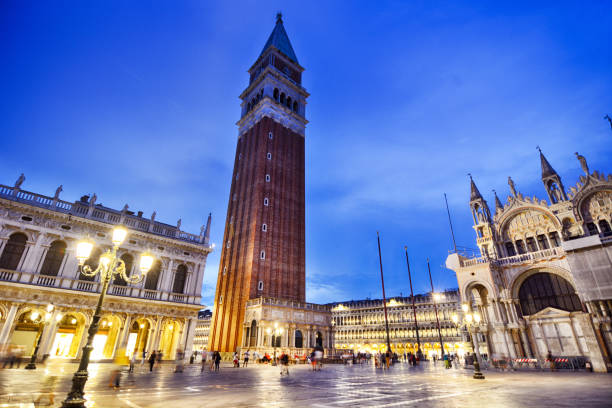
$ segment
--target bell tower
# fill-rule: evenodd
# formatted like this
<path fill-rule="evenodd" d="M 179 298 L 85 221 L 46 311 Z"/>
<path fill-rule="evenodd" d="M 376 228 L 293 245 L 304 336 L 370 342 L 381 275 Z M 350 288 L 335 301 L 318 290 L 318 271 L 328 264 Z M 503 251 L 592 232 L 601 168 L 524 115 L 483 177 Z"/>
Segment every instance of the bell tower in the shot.
<path fill-rule="evenodd" d="M 249 70 L 249 84 L 241 95 L 241 115 L 238 123 L 238 137 L 214 306 L 209 349 L 230 352 L 241 346 L 242 328 L 247 300 L 259 297 L 270 297 L 305 302 L 305 129 L 307 122 L 305 118 L 306 100 L 309 95 L 301 85 L 303 68 L 299 64 L 284 27 L 281 13 L 276 16 L 276 24 L 261 53 Z"/>

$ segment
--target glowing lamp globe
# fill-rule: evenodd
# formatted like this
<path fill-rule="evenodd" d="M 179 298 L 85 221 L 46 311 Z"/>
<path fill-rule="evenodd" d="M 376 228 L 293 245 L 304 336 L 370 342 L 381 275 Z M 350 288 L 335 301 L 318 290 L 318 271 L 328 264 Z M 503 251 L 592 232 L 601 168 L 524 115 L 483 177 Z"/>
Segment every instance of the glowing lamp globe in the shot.
<path fill-rule="evenodd" d="M 466 314 L 465 318 L 468 323 L 471 323 L 473 319 L 473 318 L 472 314 L 468 314 L 470 313 Z"/>
<path fill-rule="evenodd" d="M 118 226 L 113 229 L 112 239 L 112 243 L 116 246 L 121 245 L 124 241 L 126 237 L 128 232 L 126 228 L 121 226 Z"/>
<path fill-rule="evenodd" d="M 77 245 L 76 252 L 76 256 L 78 260 L 79 264 L 81 264 L 81 265 L 88 259 L 91 254 L 94 244 L 90 241 L 80 241 Z"/>
<path fill-rule="evenodd" d="M 463 303 L 462 306 L 462 310 L 467 313 L 469 309 L 469 307 L 467 303 Z"/>
<path fill-rule="evenodd" d="M 474 313 L 474 319 L 476 323 L 479 323 L 481 319 L 481 317 L 479 313 Z"/>
<path fill-rule="evenodd" d="M 140 269 L 143 274 L 147 273 L 151 268 L 153 264 L 154 260 L 153 256 L 152 256 L 148 253 L 144 253 L 141 255 L 140 264 Z"/>

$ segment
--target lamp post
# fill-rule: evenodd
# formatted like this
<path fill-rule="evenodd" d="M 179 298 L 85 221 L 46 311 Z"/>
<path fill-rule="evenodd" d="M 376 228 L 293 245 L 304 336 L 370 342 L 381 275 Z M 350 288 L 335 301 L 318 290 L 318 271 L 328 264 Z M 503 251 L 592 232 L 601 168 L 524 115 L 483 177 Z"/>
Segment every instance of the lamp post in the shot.
<path fill-rule="evenodd" d="M 48 304 L 46 308 L 46 312 L 44 317 L 37 312 L 35 312 L 31 315 L 32 320 L 35 321 L 40 318 L 42 321 L 42 328 L 38 336 L 35 348 L 32 355 L 29 363 L 25 367 L 25 369 L 36 369 L 36 360 L 39 349 L 46 325 L 50 322 L 53 310 L 54 310 L 54 304 Z M 34 313 L 37 315 L 34 317 Z"/>
<path fill-rule="evenodd" d="M 79 366 L 72 379 L 72 387 L 62 404 L 62 408 L 75 407 L 85 408 L 85 401 L 84 397 L 84 387 L 88 377 L 87 369 L 91 352 L 93 339 L 98 330 L 102 306 L 110 281 L 115 275 L 120 276 L 126 283 L 138 283 L 145 277 L 154 260 L 150 254 L 146 253 L 141 254 L 140 265 L 141 274 L 136 276 L 128 276 L 124 262 L 117 255 L 118 248 L 124 241 L 128 232 L 125 227 L 118 226 L 113 229 L 112 238 L 112 249 L 106 251 L 100 258 L 98 267 L 94 270 L 84 263 L 89 257 L 94 246 L 93 242 L 86 240 L 77 243 L 76 256 L 81 267 L 81 273 L 89 277 L 99 274 L 102 287 L 93 318 L 88 330 L 88 336 L 86 344 L 83 348 L 82 356 Z"/>
<path fill-rule="evenodd" d="M 461 322 L 456 314 L 452 316 L 453 323 L 459 327 L 466 327 L 470 338 L 471 344 L 475 354 L 474 365 L 474 372 L 473 379 L 483 379 L 485 378 L 481 371 L 479 362 L 480 356 L 478 349 L 476 334 L 481 318 L 480 314 L 477 312 L 473 312 L 468 304 L 462 304 L 462 309 L 464 313 Z M 474 328 L 474 334 L 473 336 L 471 329 Z"/>
<path fill-rule="evenodd" d="M 271 338 L 272 342 L 274 358 L 273 362 L 273 366 L 277 364 L 276 348 L 277 340 L 278 336 L 281 336 L 283 332 L 283 329 L 278 327 L 278 323 L 274 323 L 274 329 L 268 328 L 266 331 L 269 335 L 273 333 L 274 337 Z"/>
<path fill-rule="evenodd" d="M 441 295 L 437 293 L 434 293 L 434 289 L 431 272 L 430 267 L 429 259 L 427 257 L 427 262 L 430 284 L 431 286 L 432 300 L 434 307 L 439 338 L 441 349 L 442 359 L 444 359 L 444 353 L 445 355 L 443 341 L 441 334 L 441 331 L 438 314 L 437 306 L 437 302 L 441 299 Z"/>

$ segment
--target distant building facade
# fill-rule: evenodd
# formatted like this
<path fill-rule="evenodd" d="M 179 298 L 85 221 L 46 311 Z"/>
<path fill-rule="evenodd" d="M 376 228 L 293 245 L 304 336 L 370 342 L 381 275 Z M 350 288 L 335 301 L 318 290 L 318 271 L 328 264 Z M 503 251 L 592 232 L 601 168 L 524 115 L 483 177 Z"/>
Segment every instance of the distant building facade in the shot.
<path fill-rule="evenodd" d="M 208 348 L 210 329 L 212 314 L 210 310 L 204 310 L 199 312 L 196 322 L 194 338 L 193 343 L 193 350 L 199 352 L 206 351 Z"/>
<path fill-rule="evenodd" d="M 9 344 L 21 349 L 26 356 L 31 355 L 38 336 L 42 336 L 39 355 L 49 354 L 51 358 L 80 358 L 101 288 L 98 276 L 90 278 L 82 274 L 74 253 L 78 241 L 88 237 L 96 244 L 86 264 L 97 268 L 100 255 L 111 246 L 110 236 L 113 227 L 121 224 L 128 228 L 128 235 L 118 252 L 130 274 L 139 273 L 137 265 L 140 253 L 150 251 L 156 260 L 142 283 L 130 284 L 117 277 L 110 284 L 99 329 L 94 339 L 93 360 L 113 359 L 119 349 L 138 353 L 162 350 L 165 359 L 173 359 L 177 349 L 190 351 L 196 324 L 196 318 L 200 305 L 203 276 L 207 257 L 212 250 L 209 240 L 210 217 L 198 236 L 180 230 L 180 224 L 173 226 L 155 221 L 155 213 L 148 219 L 129 211 L 127 205 L 121 210 L 115 210 L 96 203 L 97 196 L 86 196 L 72 203 L 60 199 L 61 185 L 53 197 L 22 190 L 21 185 L 25 179 L 22 175 L 13 187 L 0 185 L 0 344 Z M 55 307 L 46 326 L 41 320 L 50 302 Z"/>
<path fill-rule="evenodd" d="M 256 352 L 261 355 L 267 353 L 272 357 L 275 350 L 279 356 L 283 352 L 295 356 L 302 356 L 308 354 L 316 347 L 322 348 L 325 355 L 333 354 L 334 337 L 331 314 L 329 305 L 321 305 L 284 299 L 260 297 L 262 298 L 250 299 L 247 303 L 240 350 L 245 351 Z"/>
<path fill-rule="evenodd" d="M 411 297 L 395 297 L 387 300 L 387 308 L 391 349 L 398 354 L 417 351 L 417 326 L 420 342 L 420 348 L 423 354 L 429 357 L 434 355 L 441 356 L 441 349 L 434 306 L 434 299 L 430 293 L 415 296 L 415 307 L 413 312 Z M 334 331 L 334 347 L 340 352 L 348 350 L 373 353 L 386 351 L 387 344 L 383 299 L 362 300 L 334 303 L 330 304 Z M 445 352 L 462 355 L 469 349 L 463 338 L 462 331 L 453 324 L 452 318 L 454 314 L 461 316 L 460 297 L 458 291 L 446 291 L 439 294 L 439 298 L 435 300 L 438 311 L 438 315 Z M 417 319 L 415 325 L 414 311 Z"/>
<path fill-rule="evenodd" d="M 553 355 L 582 357 L 591 361 L 596 371 L 611 370 L 612 336 L 611 323 L 612 305 L 612 175 L 605 176 L 596 171 L 591 172 L 584 157 L 576 154 L 584 173 L 576 186 L 566 190 L 559 175 L 540 151 L 542 178 L 548 201 L 537 198 L 523 197 L 509 177 L 510 196 L 504 205 L 495 194 L 495 215 L 491 214 L 487 204 L 472 179 L 470 203 L 478 245 L 482 257 L 472 258 L 455 253 L 447 257 L 447 266 L 456 272 L 462 300 L 471 303 L 483 316 L 480 332 L 486 336 L 486 345 L 491 355 L 508 358 L 529 357 L 544 359 L 549 350 Z"/>
<path fill-rule="evenodd" d="M 242 100 L 237 143 L 215 298 L 209 348 L 223 352 L 233 352 L 242 345 L 247 301 L 258 298 L 274 298 L 303 303 L 305 299 L 305 155 L 306 99 L 309 95 L 302 85 L 302 71 L 279 14 L 275 27 L 258 58 L 249 70 L 250 77 L 249 84 L 240 96 Z"/>

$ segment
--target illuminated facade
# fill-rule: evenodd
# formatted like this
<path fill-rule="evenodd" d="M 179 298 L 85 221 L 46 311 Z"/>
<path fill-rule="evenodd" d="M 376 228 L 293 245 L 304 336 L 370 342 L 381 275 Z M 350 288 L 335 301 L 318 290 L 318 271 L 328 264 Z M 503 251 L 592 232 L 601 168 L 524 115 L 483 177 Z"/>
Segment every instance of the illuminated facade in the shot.
<path fill-rule="evenodd" d="M 332 324 L 334 328 L 335 348 L 339 350 L 351 350 L 355 352 L 377 352 L 386 350 L 386 334 L 384 310 L 382 299 L 368 300 L 331 303 L 332 319 Z M 387 308 L 391 349 L 400 355 L 406 352 L 416 353 L 417 347 L 416 328 L 412 306 L 411 297 L 396 297 L 387 301 Z M 436 301 L 443 343 L 446 353 L 457 353 L 462 355 L 467 349 L 467 345 L 463 340 L 462 331 L 455 326 L 452 321 L 453 314 L 461 316 L 461 310 L 458 291 L 447 291 L 440 294 Z M 415 306 L 421 349 L 426 356 L 441 355 L 441 351 L 434 307 L 434 298 L 429 294 L 415 296 Z"/>
<path fill-rule="evenodd" d="M 533 357 L 543 361 L 549 351 L 556 356 L 575 357 L 582 361 L 589 360 L 596 371 L 611 370 L 610 355 L 612 351 L 612 229 L 612 175 L 605 176 L 596 171 L 590 172 L 585 157 L 576 154 L 584 173 L 577 185 L 566 190 L 559 175 L 540 151 L 541 177 L 548 200 L 523 196 L 509 177 L 510 196 L 504 205 L 495 194 L 495 215 L 491 214 L 487 204 L 472 179 L 470 202 L 476 236 L 481 256 L 476 258 L 454 253 L 447 258 L 446 266 L 456 272 L 462 299 L 480 312 L 482 319 L 479 330 L 485 336 L 490 355 L 495 358 L 510 358 Z"/>
<path fill-rule="evenodd" d="M 139 255 L 148 250 L 156 259 L 145 280 L 138 284 L 130 284 L 117 277 L 111 282 L 105 302 L 99 330 L 93 341 L 92 360 L 113 359 L 120 349 L 138 353 L 162 350 L 165 359 L 173 359 L 177 349 L 190 351 L 194 333 L 196 316 L 200 308 L 201 288 L 207 256 L 212 250 L 209 244 L 210 217 L 198 236 L 180 230 L 180 222 L 173 226 L 155 221 L 155 213 L 148 219 L 129 211 L 127 205 L 120 211 L 97 204 L 95 194 L 73 202 L 60 200 L 61 185 L 53 197 L 22 190 L 21 185 L 25 179 L 22 175 L 13 187 L 0 185 L 0 343 L 30 356 L 39 335 L 41 342 L 39 356 L 47 354 L 52 358 L 79 358 L 87 337 L 87 333 L 99 295 L 101 285 L 98 276 L 89 278 L 81 274 L 75 252 L 77 242 L 87 237 L 95 242 L 95 247 L 86 264 L 96 268 L 101 253 L 111 246 L 110 238 L 111 228 L 121 224 L 128 228 L 128 237 L 117 253 L 125 264 L 129 275 L 136 272 Z M 50 302 L 55 308 L 47 316 L 46 307 Z"/>
<path fill-rule="evenodd" d="M 261 355 L 267 353 L 272 356 L 276 347 L 277 354 L 284 352 L 293 355 L 302 356 L 311 352 L 314 347 L 319 347 L 323 349 L 325 355 L 333 354 L 334 334 L 332 329 L 331 320 L 330 306 L 273 298 L 261 298 L 248 300 L 246 307 L 245 318 L 242 329 L 242 337 L 241 352 L 248 350 L 257 352 Z"/>
<path fill-rule="evenodd" d="M 199 313 L 196 321 L 195 332 L 193 342 L 193 350 L 201 352 L 202 351 L 206 351 L 208 347 L 210 328 L 212 313 L 201 314 Z"/>

